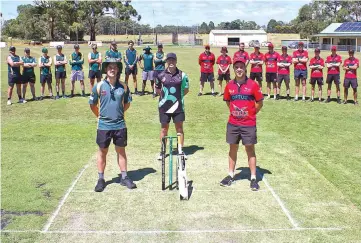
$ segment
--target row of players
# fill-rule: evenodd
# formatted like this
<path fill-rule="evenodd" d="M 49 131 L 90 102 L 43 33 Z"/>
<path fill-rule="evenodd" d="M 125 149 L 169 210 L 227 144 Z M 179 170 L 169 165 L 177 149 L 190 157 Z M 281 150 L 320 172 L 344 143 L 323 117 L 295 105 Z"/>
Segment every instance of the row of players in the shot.
<path fill-rule="evenodd" d="M 38 64 L 34 57 L 30 55 L 30 48 L 25 48 L 25 54 L 22 58 L 16 55 L 16 49 L 13 45 L 9 48 L 10 53 L 7 59 L 8 67 L 8 105 L 12 104 L 11 99 L 14 85 L 16 85 L 19 98 L 19 103 L 26 103 L 25 97 L 28 83 L 29 83 L 33 98 L 30 100 L 42 100 L 44 97 L 45 84 L 47 84 L 49 92 L 51 98 L 58 99 L 61 97 L 66 98 L 65 91 L 65 80 L 67 77 L 65 64 L 71 64 L 71 93 L 69 97 L 74 97 L 74 91 L 75 81 L 80 81 L 80 85 L 82 92 L 82 96 L 85 97 L 84 74 L 83 69 L 84 57 L 80 50 L 80 46 L 76 44 L 74 47 L 74 51 L 70 56 L 69 61 L 62 51 L 62 46 L 57 46 L 57 53 L 53 59 L 49 56 L 47 48 L 42 48 L 42 55 L 39 59 Z M 165 57 L 162 44 L 158 45 L 158 50 L 156 54 L 151 53 L 151 48 L 148 46 L 143 49 L 144 52 L 139 56 L 134 48 L 134 42 L 129 40 L 128 44 L 129 48 L 124 52 L 125 74 L 125 80 L 127 85 L 130 74 L 132 75 L 135 89 L 135 94 L 144 95 L 146 81 L 150 79 L 153 90 L 153 95 L 155 98 L 154 85 L 154 81 L 159 73 L 165 70 Z M 103 61 L 101 53 L 97 51 L 97 44 L 91 45 L 92 51 L 88 54 L 89 72 L 88 77 L 90 81 L 90 93 L 94 85 L 96 79 L 98 83 L 102 78 L 102 63 Z M 105 54 L 105 59 L 110 58 L 122 63 L 122 54 L 118 51 L 116 42 L 112 42 L 109 49 Z M 35 83 L 36 77 L 34 68 L 39 64 L 40 70 L 41 95 L 38 99 L 35 94 Z M 137 63 L 143 69 L 142 78 L 143 79 L 142 92 L 138 93 L 137 88 Z M 52 87 L 52 73 L 51 68 L 54 62 L 55 68 L 56 90 L 56 97 L 53 96 Z M 61 82 L 62 97 L 59 95 Z M 119 79 L 122 72 L 122 67 L 117 78 Z"/>
<path fill-rule="evenodd" d="M 295 95 L 294 101 L 298 100 L 300 84 L 302 83 L 302 100 L 306 102 L 306 81 L 308 77 L 307 64 L 309 60 L 309 55 L 307 51 L 303 49 L 303 43 L 300 41 L 298 50 L 294 51 L 292 56 L 288 55 L 286 46 L 282 46 L 282 54 L 275 52 L 272 42 L 268 46 L 268 52 L 261 54 L 259 45 L 254 47 L 254 52 L 249 55 L 244 49 L 244 43 L 240 43 L 238 51 L 234 53 L 233 59 L 238 58 L 242 58 L 246 60 L 246 66 L 251 63 L 250 78 L 258 82 L 262 88 L 262 75 L 263 63 L 266 67 L 266 77 L 268 98 L 271 98 L 271 83 L 273 88 L 274 99 L 278 100 L 280 97 L 280 91 L 283 80 L 286 86 L 287 100 L 290 100 L 290 66 L 294 63 Z M 342 57 L 337 54 L 337 50 L 336 46 L 332 46 L 330 55 L 324 60 L 320 55 L 320 49 L 316 48 L 314 57 L 310 59 L 309 66 L 311 73 L 310 84 L 312 85 L 312 89 L 310 101 L 314 101 L 316 83 L 318 86 L 318 91 L 319 101 L 322 101 L 323 67 L 327 67 L 327 77 L 326 81 L 328 87 L 326 103 L 330 102 L 331 91 L 332 83 L 335 83 L 337 94 L 337 102 L 341 105 L 340 92 L 340 71 L 341 65 L 345 71 L 344 84 L 344 103 L 347 104 L 348 88 L 353 87 L 354 104 L 358 104 L 357 99 L 357 69 L 359 66 L 359 60 L 354 57 L 354 50 L 348 50 L 349 58 L 345 59 L 342 65 Z M 216 95 L 214 91 L 214 72 L 213 68 L 214 64 L 218 64 L 219 95 L 223 95 L 222 82 L 224 79 L 227 83 L 230 79 L 230 66 L 232 62 L 231 57 L 227 55 L 228 52 L 227 47 L 222 47 L 220 56 L 216 59 L 214 54 L 210 50 L 210 46 L 206 44 L 205 51 L 199 55 L 199 64 L 201 68 L 200 85 L 199 97 L 203 94 L 204 82 L 209 82 L 214 96 Z"/>

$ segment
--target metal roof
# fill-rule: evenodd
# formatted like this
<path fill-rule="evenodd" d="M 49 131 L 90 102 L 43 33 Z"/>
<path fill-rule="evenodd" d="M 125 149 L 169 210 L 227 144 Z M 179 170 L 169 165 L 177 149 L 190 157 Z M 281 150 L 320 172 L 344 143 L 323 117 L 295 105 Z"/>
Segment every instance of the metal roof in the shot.
<path fill-rule="evenodd" d="M 211 32 L 209 33 L 216 34 L 268 34 L 263 30 L 211 30 Z"/>
<path fill-rule="evenodd" d="M 343 23 L 333 23 L 331 24 L 318 34 L 314 35 L 316 37 L 357 37 L 361 36 L 361 31 L 359 32 L 336 32 L 335 30 L 340 27 Z"/>

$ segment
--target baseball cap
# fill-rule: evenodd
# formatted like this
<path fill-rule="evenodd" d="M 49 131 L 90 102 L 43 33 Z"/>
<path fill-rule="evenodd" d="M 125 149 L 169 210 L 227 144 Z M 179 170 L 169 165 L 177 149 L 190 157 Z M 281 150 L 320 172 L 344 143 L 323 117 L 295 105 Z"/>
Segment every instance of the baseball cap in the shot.
<path fill-rule="evenodd" d="M 14 51 L 12 52 L 16 51 L 16 48 L 14 46 L 10 46 L 9 49 L 9 51 Z"/>
<path fill-rule="evenodd" d="M 93 49 L 97 49 L 97 44 L 92 44 L 91 48 Z"/>
<path fill-rule="evenodd" d="M 74 47 L 74 49 L 79 49 L 81 47 L 77 44 L 75 44 Z"/>
<path fill-rule="evenodd" d="M 348 50 L 348 53 L 352 53 L 356 52 L 352 49 Z"/>
<path fill-rule="evenodd" d="M 282 46 L 282 50 L 287 50 L 287 46 Z"/>
<path fill-rule="evenodd" d="M 25 47 L 24 52 L 30 52 L 30 48 L 26 48 Z"/>
<path fill-rule="evenodd" d="M 117 44 L 114 40 L 113 42 L 112 40 L 111 45 L 117 45 Z"/>
<path fill-rule="evenodd" d="M 336 46 L 333 46 L 332 45 L 331 50 L 336 51 L 337 49 L 337 47 Z"/>
<path fill-rule="evenodd" d="M 171 58 L 175 59 L 176 61 L 177 59 L 177 57 L 175 53 L 168 53 L 166 56 L 166 60 L 170 59 Z"/>
<path fill-rule="evenodd" d="M 315 51 L 316 52 L 320 52 L 320 49 L 319 48 L 315 48 L 314 52 Z"/>
<path fill-rule="evenodd" d="M 210 45 L 206 44 L 208 45 L 205 45 L 205 49 L 210 49 Z"/>
<path fill-rule="evenodd" d="M 298 45 L 299 46 L 304 46 L 304 43 L 303 42 L 299 42 Z"/>
<path fill-rule="evenodd" d="M 151 50 L 152 49 L 149 45 L 144 48 L 142 49 L 145 50 Z"/>
<path fill-rule="evenodd" d="M 228 51 L 227 46 L 226 48 L 225 46 L 221 48 L 221 52 L 224 51 L 227 53 L 228 53 Z"/>
<path fill-rule="evenodd" d="M 42 53 L 48 53 L 48 49 L 44 47 L 43 49 L 42 47 Z"/>
<path fill-rule="evenodd" d="M 270 44 L 269 42 L 268 47 L 274 48 L 274 46 L 271 42 Z"/>
<path fill-rule="evenodd" d="M 246 60 L 242 57 L 237 57 L 233 59 L 233 64 L 238 63 L 236 62 L 241 62 L 245 64 L 246 62 Z"/>
<path fill-rule="evenodd" d="M 158 44 L 158 48 L 163 48 L 163 44 Z"/>
<path fill-rule="evenodd" d="M 59 49 L 57 50 L 62 49 L 62 46 L 61 45 L 57 45 L 56 49 Z"/>

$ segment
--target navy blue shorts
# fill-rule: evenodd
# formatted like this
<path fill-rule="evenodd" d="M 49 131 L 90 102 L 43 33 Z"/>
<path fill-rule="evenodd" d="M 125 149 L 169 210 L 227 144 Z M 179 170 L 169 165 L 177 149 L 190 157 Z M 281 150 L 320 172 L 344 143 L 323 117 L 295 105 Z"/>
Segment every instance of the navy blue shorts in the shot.
<path fill-rule="evenodd" d="M 102 78 L 102 74 L 100 70 L 97 71 L 89 70 L 88 78 L 91 79 L 96 79 L 94 78 L 100 79 Z"/>
<path fill-rule="evenodd" d="M 46 83 L 51 84 L 52 82 L 52 74 L 49 74 L 45 75 L 40 75 L 40 83 L 42 84 Z"/>
<path fill-rule="evenodd" d="M 22 82 L 22 76 L 19 74 L 16 75 L 8 73 L 8 85 L 12 87 L 16 84 L 21 84 Z"/>
<path fill-rule="evenodd" d="M 114 130 L 97 130 L 97 135 L 96 142 L 100 148 L 108 148 L 110 144 L 111 140 L 113 140 L 113 144 L 120 147 L 126 147 L 127 145 L 127 128 L 122 128 L 124 129 Z"/>
<path fill-rule="evenodd" d="M 294 70 L 294 79 L 307 79 L 308 75 L 307 70 Z"/>
<path fill-rule="evenodd" d="M 125 74 L 129 76 L 129 75 L 133 74 L 131 75 L 137 75 L 138 71 L 137 73 L 137 67 L 138 66 L 134 65 L 133 69 L 131 69 L 128 67 L 125 68 Z"/>

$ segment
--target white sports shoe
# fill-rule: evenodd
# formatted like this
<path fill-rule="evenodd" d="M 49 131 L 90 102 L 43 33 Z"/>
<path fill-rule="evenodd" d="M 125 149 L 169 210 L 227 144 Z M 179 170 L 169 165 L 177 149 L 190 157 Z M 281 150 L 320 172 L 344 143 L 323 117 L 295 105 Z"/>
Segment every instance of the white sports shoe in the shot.
<path fill-rule="evenodd" d="M 157 159 L 158 160 L 162 160 L 162 155 L 163 154 L 159 153 Z"/>
<path fill-rule="evenodd" d="M 22 99 L 20 103 L 24 103 L 23 104 L 28 102 L 24 99 Z"/>
<path fill-rule="evenodd" d="M 7 103 L 7 105 L 12 105 L 12 104 L 11 100 L 8 100 Z"/>

